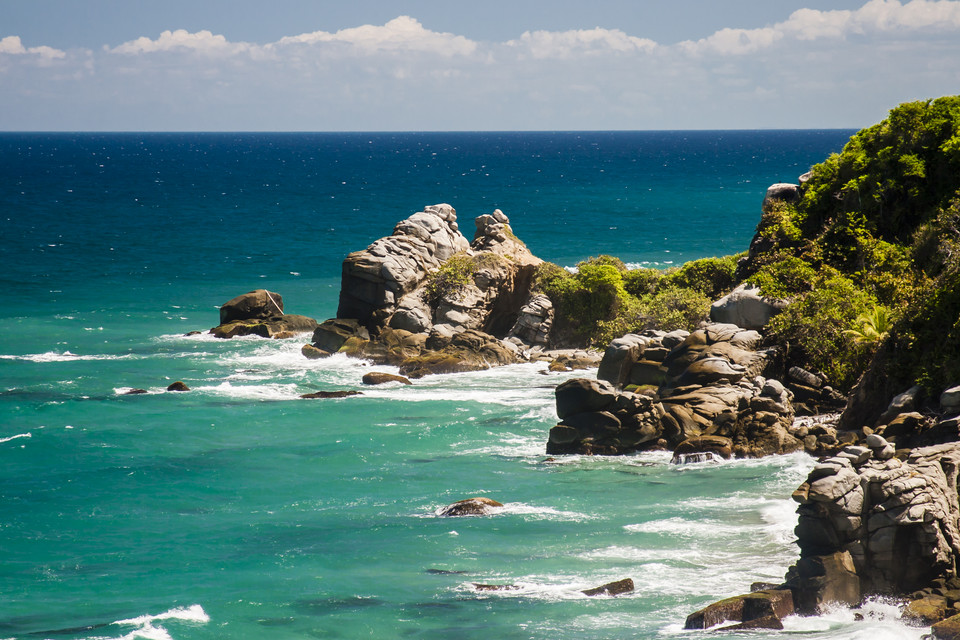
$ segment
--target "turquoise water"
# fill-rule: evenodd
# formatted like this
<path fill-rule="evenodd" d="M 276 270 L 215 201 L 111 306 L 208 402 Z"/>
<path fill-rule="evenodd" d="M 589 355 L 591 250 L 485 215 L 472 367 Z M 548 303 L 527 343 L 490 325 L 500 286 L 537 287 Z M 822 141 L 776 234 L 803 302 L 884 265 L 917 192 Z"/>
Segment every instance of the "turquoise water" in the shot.
<path fill-rule="evenodd" d="M 220 341 L 184 333 L 216 324 L 218 303 L 258 286 L 281 292 L 288 311 L 324 318 L 335 313 L 341 260 L 426 204 L 448 200 L 457 207 L 464 230 L 474 216 L 500 206 L 536 255 L 567 265 L 602 251 L 656 266 L 746 248 L 767 183 L 791 178 L 841 144 L 849 132 L 678 132 L 657 134 L 446 134 L 49 136 L 37 134 L 0 135 L 0 253 L 6 301 L 0 317 L 0 638 L 570 638 L 703 637 L 681 629 L 686 614 L 716 599 L 742 592 L 754 581 L 778 581 L 795 556 L 791 492 L 813 464 L 805 455 L 675 467 L 664 453 L 615 458 L 545 457 L 546 434 L 555 421 L 552 387 L 572 374 L 547 374 L 541 364 L 427 378 L 410 387 L 363 388 L 359 379 L 371 366 L 339 357 L 309 362 L 298 353 L 305 339 Z M 843 638 L 919 638 L 922 630 L 903 627 L 892 604 L 871 603 L 858 621 L 850 611 L 787 620 L 787 629 L 764 637 Z M 478 494 L 506 503 L 502 514 L 481 518 L 441 518 L 437 508 Z M 588 598 L 579 591 L 628 576 L 638 587 L 628 596 Z M 336 400 L 300 400 L 302 392 L 357 388 L 363 395 Z M 472 583 L 515 585 L 509 591 L 477 592 Z M 193 390 L 177 394 L 163 391 L 175 379 Z"/>

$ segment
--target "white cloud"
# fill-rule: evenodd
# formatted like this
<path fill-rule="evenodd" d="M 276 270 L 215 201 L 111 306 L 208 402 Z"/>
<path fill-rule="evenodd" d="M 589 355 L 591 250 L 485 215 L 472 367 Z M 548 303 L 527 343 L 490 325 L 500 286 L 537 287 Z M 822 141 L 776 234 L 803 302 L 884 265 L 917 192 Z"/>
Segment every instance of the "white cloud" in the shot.
<path fill-rule="evenodd" d="M 381 52 L 399 52 L 404 51 L 433 53 L 446 56 L 462 55 L 467 56 L 472 54 L 479 48 L 477 43 L 465 37 L 443 32 L 437 32 L 426 29 L 418 20 L 408 16 L 399 16 L 382 26 L 368 25 L 340 30 L 334 33 L 318 31 L 285 37 L 268 47 L 302 44 L 309 45 L 336 43 L 350 45 L 364 53 Z"/>
<path fill-rule="evenodd" d="M 898 0 L 871 0 L 855 11 L 841 10 L 823 11 L 803 8 L 792 13 L 786 21 L 759 29 L 722 29 L 707 37 L 696 41 L 683 41 L 678 46 L 683 50 L 693 54 L 710 53 L 724 55 L 749 54 L 772 46 L 786 39 L 811 40 L 826 38 L 841 39 L 850 34 L 908 35 L 915 31 L 948 32 L 960 28 L 960 0 L 914 0 L 902 5 Z"/>
<path fill-rule="evenodd" d="M 167 30 L 162 32 L 158 38 L 154 40 L 147 37 L 141 37 L 124 43 L 108 50 L 112 53 L 132 55 L 183 50 L 187 50 L 209 54 L 233 54 L 249 51 L 253 46 L 247 43 L 234 43 L 229 41 L 222 35 L 216 35 L 207 30 L 191 33 L 182 29 L 173 31 Z"/>
<path fill-rule="evenodd" d="M 609 53 L 622 53 L 649 52 L 657 48 L 657 43 L 653 40 L 630 36 L 618 29 L 603 29 L 598 27 L 590 30 L 571 30 L 559 32 L 543 31 L 524 32 L 519 39 L 506 42 L 508 46 L 528 51 L 535 58 L 541 59 L 552 58 L 570 58 L 582 55 L 601 55 Z"/>
<path fill-rule="evenodd" d="M 39 56 L 44 59 L 61 59 L 67 57 L 64 51 L 47 46 L 40 46 L 28 48 L 24 47 L 19 36 L 8 36 L 0 39 L 0 54 L 21 55 Z"/>

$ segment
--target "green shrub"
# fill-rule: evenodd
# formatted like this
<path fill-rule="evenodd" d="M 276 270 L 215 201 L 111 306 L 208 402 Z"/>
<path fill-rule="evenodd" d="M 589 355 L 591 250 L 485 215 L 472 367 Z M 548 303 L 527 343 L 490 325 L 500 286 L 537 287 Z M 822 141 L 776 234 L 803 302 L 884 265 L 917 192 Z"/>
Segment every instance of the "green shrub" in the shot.
<path fill-rule="evenodd" d="M 676 286 L 666 286 L 654 293 L 641 298 L 639 308 L 643 316 L 647 318 L 646 326 L 668 331 L 679 329 L 691 331 L 697 328 L 701 322 L 708 320 L 712 298 L 695 289 Z"/>
<path fill-rule="evenodd" d="M 733 289 L 738 256 L 727 256 L 719 258 L 704 258 L 686 263 L 662 279 L 658 285 L 663 288 L 674 289 L 689 289 L 698 292 L 711 299 L 718 299 Z"/>
<path fill-rule="evenodd" d="M 640 297 L 655 292 L 664 275 L 662 271 L 651 268 L 640 268 L 630 270 L 622 274 L 623 281 L 625 290 L 633 296 Z"/>
<path fill-rule="evenodd" d="M 807 262 L 797 257 L 790 256 L 764 266 L 755 274 L 749 278 L 748 282 L 757 285 L 763 295 L 771 297 L 788 299 L 811 291 L 819 276 L 817 270 Z"/>
<path fill-rule="evenodd" d="M 476 268 L 474 261 L 464 253 L 459 253 L 452 256 L 437 270 L 429 275 L 425 289 L 429 303 L 434 307 L 445 297 L 457 294 L 466 286 L 472 282 L 472 278 Z"/>
<path fill-rule="evenodd" d="M 872 351 L 867 345 L 850 341 L 843 331 L 854 325 L 858 316 L 865 313 L 876 305 L 876 301 L 847 278 L 837 273 L 815 283 L 813 289 L 799 296 L 781 313 L 772 319 L 768 328 L 771 336 L 778 342 L 789 346 L 788 360 L 793 364 L 825 373 L 835 386 L 844 389 L 849 389 L 865 368 Z"/>

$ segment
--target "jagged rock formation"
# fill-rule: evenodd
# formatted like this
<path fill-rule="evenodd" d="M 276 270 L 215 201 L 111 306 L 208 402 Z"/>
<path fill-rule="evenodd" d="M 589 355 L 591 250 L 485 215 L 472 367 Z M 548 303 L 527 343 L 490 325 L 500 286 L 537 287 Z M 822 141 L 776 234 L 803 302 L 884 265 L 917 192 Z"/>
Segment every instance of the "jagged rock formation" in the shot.
<path fill-rule="evenodd" d="M 285 338 L 292 337 L 296 334 L 314 331 L 317 326 L 316 320 L 302 315 L 285 314 L 283 310 L 283 300 L 281 295 L 261 288 L 236 297 L 223 304 L 220 309 L 220 325 L 211 329 L 210 333 L 219 338 L 228 338 L 247 335 L 257 335 L 268 338 Z"/>
<path fill-rule="evenodd" d="M 703 436 L 725 438 L 733 455 L 747 457 L 802 450 L 817 451 L 836 446 L 835 430 L 827 428 L 814 429 L 794 424 L 793 391 L 771 376 L 778 371 L 780 349 L 762 347 L 760 333 L 727 324 L 712 324 L 691 333 L 650 331 L 642 335 L 629 334 L 610 343 L 598 370 L 597 380 L 574 379 L 557 387 L 556 398 L 559 424 L 550 431 L 547 453 L 619 454 L 654 448 L 675 448 L 686 442 L 684 454 L 702 451 L 722 452 L 725 446 Z"/>
<path fill-rule="evenodd" d="M 391 236 L 376 241 L 366 249 L 349 254 L 344 261 L 338 318 L 326 321 L 315 330 L 312 347 L 325 353 L 339 352 L 401 367 L 401 374 L 414 378 L 431 373 L 470 371 L 529 359 L 531 350 L 541 354 L 548 340 L 553 310 L 546 296 L 530 295 L 536 268 L 541 263 L 513 233 L 507 217 L 499 210 L 475 218 L 476 232 L 471 243 L 460 233 L 454 209 L 446 204 L 430 206 L 399 223 Z M 307 350 L 306 357 L 317 357 L 317 351 Z"/>
<path fill-rule="evenodd" d="M 356 319 L 365 325 L 378 325 L 396 309 L 400 299 L 421 283 L 429 271 L 437 268 L 457 252 L 466 250 L 470 244 L 458 229 L 455 210 L 448 204 L 429 206 L 397 224 L 392 235 L 377 240 L 366 249 L 349 254 L 343 263 L 341 291 L 337 317 Z"/>

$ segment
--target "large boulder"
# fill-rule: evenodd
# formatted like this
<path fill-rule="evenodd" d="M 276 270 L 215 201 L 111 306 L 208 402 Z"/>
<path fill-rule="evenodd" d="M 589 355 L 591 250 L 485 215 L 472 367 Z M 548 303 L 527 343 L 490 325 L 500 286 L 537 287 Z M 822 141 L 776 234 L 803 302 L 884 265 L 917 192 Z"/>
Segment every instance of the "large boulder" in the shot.
<path fill-rule="evenodd" d="M 262 289 L 258 289 L 236 297 L 223 304 L 220 309 L 220 324 L 209 331 L 217 338 L 229 338 L 252 335 L 268 338 L 290 338 L 299 333 L 313 332 L 317 326 L 316 319 L 294 314 L 285 314 L 283 310 L 283 300 L 280 294 Z"/>
<path fill-rule="evenodd" d="M 791 183 L 776 183 L 769 186 L 766 192 L 762 205 L 763 210 L 768 209 L 773 203 L 777 202 L 794 203 L 800 200 L 801 195 L 799 185 Z"/>
<path fill-rule="evenodd" d="M 257 289 L 229 300 L 220 307 L 220 325 L 238 321 L 245 321 L 259 319 L 265 319 L 284 315 L 283 306 L 283 300 L 280 294 L 262 289 Z"/>
<path fill-rule="evenodd" d="M 731 292 L 711 305 L 710 317 L 713 322 L 733 324 L 746 329 L 759 329 L 767 325 L 772 317 L 778 314 L 787 306 L 788 302 L 784 300 L 763 296 L 759 288 L 747 283 L 740 285 Z"/>

